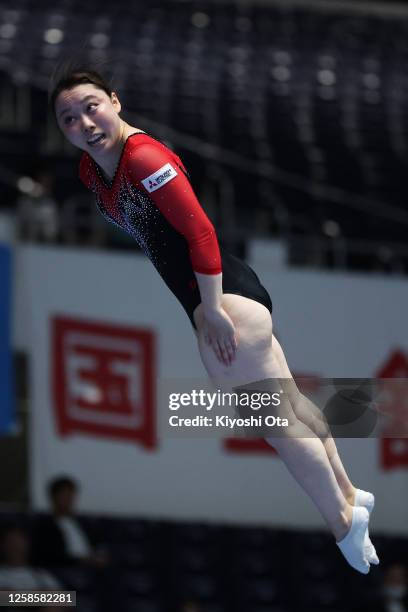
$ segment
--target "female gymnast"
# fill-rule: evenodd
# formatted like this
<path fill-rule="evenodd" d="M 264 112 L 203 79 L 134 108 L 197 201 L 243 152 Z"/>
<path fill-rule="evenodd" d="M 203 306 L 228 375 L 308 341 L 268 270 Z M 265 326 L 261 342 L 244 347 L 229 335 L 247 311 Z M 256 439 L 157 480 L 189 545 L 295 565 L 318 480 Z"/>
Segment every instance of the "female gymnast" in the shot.
<path fill-rule="evenodd" d="M 52 81 L 50 102 L 60 129 L 69 142 L 83 151 L 79 172 L 81 180 L 95 194 L 97 206 L 106 218 L 126 231 L 135 238 L 186 311 L 194 329 L 202 362 L 211 380 L 222 389 L 267 379 L 284 380 L 288 399 L 281 415 L 278 406 L 275 416 L 289 417 L 289 425 L 279 437 L 268 438 L 295 479 L 314 502 L 332 533 L 340 550 L 350 565 L 362 573 L 368 574 L 371 565 L 379 562 L 368 533 L 369 516 L 374 505 L 374 495 L 353 486 L 340 459 L 334 440 L 318 409 L 296 387 L 281 347 L 273 333 L 271 299 L 255 273 L 248 265 L 220 249 L 214 228 L 196 198 L 183 162 L 175 153 L 149 134 L 126 123 L 120 116 L 121 104 L 117 95 L 102 76 L 91 68 L 65 65 L 57 69 Z"/>

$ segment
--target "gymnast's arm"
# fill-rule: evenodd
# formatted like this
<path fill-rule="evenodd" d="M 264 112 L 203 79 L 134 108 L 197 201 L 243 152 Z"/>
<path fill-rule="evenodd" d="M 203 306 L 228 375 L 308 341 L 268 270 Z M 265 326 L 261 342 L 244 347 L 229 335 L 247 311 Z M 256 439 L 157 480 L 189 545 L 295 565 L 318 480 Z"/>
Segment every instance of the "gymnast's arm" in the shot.
<path fill-rule="evenodd" d="M 220 251 L 214 227 L 201 207 L 188 179 L 170 155 L 164 150 L 154 144 L 146 143 L 136 147 L 132 152 L 128 167 L 129 176 L 134 184 L 140 184 L 141 188 L 146 192 L 172 226 L 183 235 L 188 244 L 190 259 L 199 287 L 204 313 L 209 315 L 214 311 L 220 310 L 222 297 L 222 271 Z M 160 187 L 152 191 L 147 188 L 146 178 L 160 170 L 168 164 L 172 165 L 171 178 Z"/>
<path fill-rule="evenodd" d="M 208 344 L 211 344 L 218 359 L 228 365 L 234 357 L 236 346 L 235 328 L 231 319 L 222 307 L 222 273 L 221 258 L 215 229 L 201 207 L 188 179 L 170 155 L 164 150 L 154 144 L 146 143 L 136 147 L 132 152 L 128 168 L 129 178 L 134 184 L 141 185 L 172 226 L 184 236 L 188 244 L 191 262 L 199 287 L 204 317 L 204 336 Z M 159 172 L 168 173 L 162 185 L 153 189 L 148 179 Z"/>

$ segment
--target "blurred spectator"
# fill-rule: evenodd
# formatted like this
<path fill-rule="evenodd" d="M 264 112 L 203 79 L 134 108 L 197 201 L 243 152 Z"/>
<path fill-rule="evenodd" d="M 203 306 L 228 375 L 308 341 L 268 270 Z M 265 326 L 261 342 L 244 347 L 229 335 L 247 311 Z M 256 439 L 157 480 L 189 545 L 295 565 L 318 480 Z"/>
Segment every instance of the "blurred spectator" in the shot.
<path fill-rule="evenodd" d="M 384 575 L 381 589 L 379 594 L 374 601 L 370 601 L 366 606 L 359 608 L 359 612 L 408 612 L 408 590 L 407 567 L 399 563 L 394 563 L 386 568 Z"/>
<path fill-rule="evenodd" d="M 1 557 L 0 574 L 0 588 L 12 590 L 25 589 L 61 589 L 61 586 L 56 578 L 47 571 L 36 567 L 32 567 L 29 562 L 30 548 L 29 540 L 24 530 L 17 526 L 8 526 L 2 534 L 0 548 Z"/>
<path fill-rule="evenodd" d="M 62 204 L 60 220 L 61 226 L 61 238 L 64 243 L 71 244 L 76 244 L 92 246 L 100 246 L 106 243 L 106 238 L 110 231 L 103 217 L 98 210 L 93 197 L 89 192 L 76 193 L 64 200 Z"/>
<path fill-rule="evenodd" d="M 75 508 L 78 491 L 78 487 L 74 480 L 68 477 L 58 477 L 50 482 L 48 486 L 48 493 L 51 506 L 51 515 L 40 517 L 33 532 L 33 553 L 35 561 L 46 567 L 60 567 L 78 564 L 89 566 L 98 569 L 108 565 L 108 557 L 105 551 L 96 549 L 94 540 L 83 528 L 75 515 Z"/>
<path fill-rule="evenodd" d="M 27 535 L 24 530 L 17 526 L 9 526 L 3 531 L 0 542 L 0 553 L 1 557 L 0 574 L 0 589 L 13 591 L 28 590 L 63 590 L 63 588 L 56 578 L 49 572 L 41 568 L 32 566 L 29 561 L 30 549 L 30 543 Z M 53 606 L 43 606 L 40 608 L 30 606 L 30 610 L 43 610 L 49 612 L 57 612 L 57 608 Z M 15 610 L 16 606 L 3 608 L 4 612 Z M 19 605 L 16 609 L 22 609 Z"/>
<path fill-rule="evenodd" d="M 51 173 L 43 170 L 34 173 L 30 183 L 30 179 L 25 179 L 25 193 L 18 198 L 17 203 L 17 214 L 18 234 L 21 239 L 30 241 L 53 242 L 57 240 L 59 228 L 59 214 L 58 205 L 53 193 L 53 185 L 54 179 Z"/>

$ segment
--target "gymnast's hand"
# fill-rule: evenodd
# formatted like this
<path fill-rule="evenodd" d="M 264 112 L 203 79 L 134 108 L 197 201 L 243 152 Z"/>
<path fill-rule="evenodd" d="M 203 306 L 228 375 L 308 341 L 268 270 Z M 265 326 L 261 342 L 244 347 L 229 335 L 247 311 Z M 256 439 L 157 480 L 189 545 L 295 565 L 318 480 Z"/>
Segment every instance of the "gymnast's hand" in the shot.
<path fill-rule="evenodd" d="M 235 328 L 232 320 L 223 308 L 204 312 L 203 327 L 204 336 L 206 343 L 212 347 L 219 361 L 227 366 L 230 365 L 235 356 L 237 345 L 235 333 Z"/>

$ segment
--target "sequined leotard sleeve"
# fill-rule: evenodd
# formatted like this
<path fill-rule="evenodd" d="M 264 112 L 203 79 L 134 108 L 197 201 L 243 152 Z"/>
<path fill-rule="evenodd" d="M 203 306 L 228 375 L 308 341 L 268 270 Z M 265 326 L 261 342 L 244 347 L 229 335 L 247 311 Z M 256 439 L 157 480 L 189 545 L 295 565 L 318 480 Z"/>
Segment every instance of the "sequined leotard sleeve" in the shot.
<path fill-rule="evenodd" d="M 218 274 L 222 271 L 219 247 L 214 227 L 204 212 L 191 186 L 190 182 L 180 167 L 176 169 L 174 161 L 165 150 L 153 143 L 148 142 L 135 147 L 130 154 L 127 167 L 127 173 L 130 181 L 135 185 L 140 186 L 151 199 L 167 220 L 187 241 L 193 271 L 204 274 Z"/>

